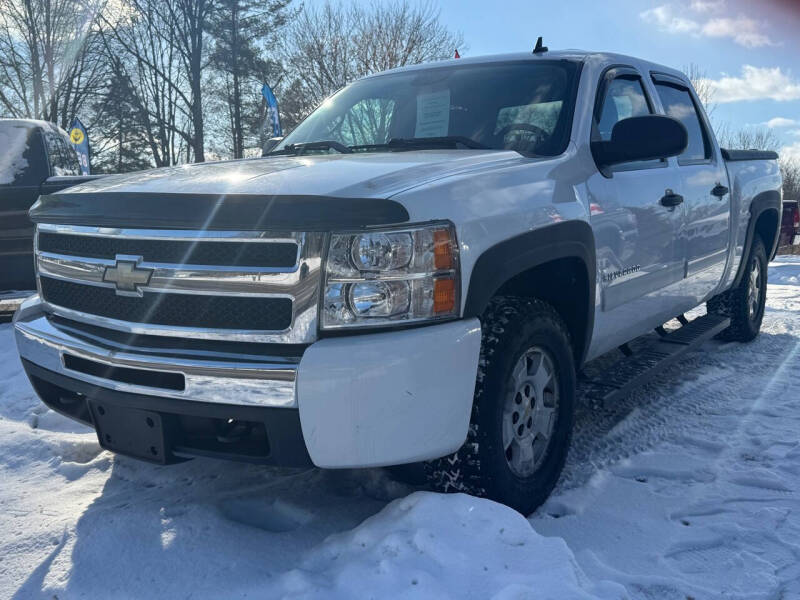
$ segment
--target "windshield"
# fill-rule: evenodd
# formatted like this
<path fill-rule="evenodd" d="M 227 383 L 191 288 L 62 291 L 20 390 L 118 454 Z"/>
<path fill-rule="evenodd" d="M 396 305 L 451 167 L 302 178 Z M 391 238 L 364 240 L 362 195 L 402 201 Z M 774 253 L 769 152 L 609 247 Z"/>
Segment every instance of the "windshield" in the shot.
<path fill-rule="evenodd" d="M 454 147 L 514 150 L 527 154 L 549 156 L 561 154 L 567 146 L 574 107 L 578 64 L 570 61 L 527 61 L 521 62 L 448 66 L 386 74 L 354 82 L 328 99 L 276 147 L 274 152 L 287 152 L 302 144 L 317 152 L 398 150 L 424 148 L 426 141 L 436 148 L 449 141 Z"/>

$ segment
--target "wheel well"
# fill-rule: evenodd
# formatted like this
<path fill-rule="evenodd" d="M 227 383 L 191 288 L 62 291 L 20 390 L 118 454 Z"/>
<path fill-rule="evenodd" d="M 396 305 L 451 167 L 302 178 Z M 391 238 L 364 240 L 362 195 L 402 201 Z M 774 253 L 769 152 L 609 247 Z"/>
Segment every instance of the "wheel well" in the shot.
<path fill-rule="evenodd" d="M 496 296 L 514 296 L 540 299 L 551 304 L 564 320 L 571 336 L 573 351 L 577 365 L 581 364 L 589 330 L 589 303 L 590 299 L 589 278 L 584 262 L 575 256 L 555 260 L 526 270 L 504 283 L 496 292 Z"/>
<path fill-rule="evenodd" d="M 758 218 L 755 227 L 756 234 L 760 236 L 767 252 L 768 259 L 772 259 L 772 254 L 778 234 L 778 212 L 774 210 L 770 209 L 762 212 Z"/>

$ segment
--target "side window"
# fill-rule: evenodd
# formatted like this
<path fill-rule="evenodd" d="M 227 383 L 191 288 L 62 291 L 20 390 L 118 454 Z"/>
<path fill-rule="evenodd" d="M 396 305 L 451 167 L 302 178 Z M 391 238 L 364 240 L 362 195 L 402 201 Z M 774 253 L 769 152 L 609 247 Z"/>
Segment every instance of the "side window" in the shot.
<path fill-rule="evenodd" d="M 655 82 L 656 88 L 667 115 L 680 121 L 687 129 L 689 138 L 687 149 L 678 158 L 679 163 L 683 163 L 706 160 L 711 158 L 711 149 L 706 132 L 700 120 L 694 100 L 687 89 L 662 82 Z"/>
<path fill-rule="evenodd" d="M 633 76 L 623 76 L 615 79 L 607 86 L 599 113 L 596 117 L 596 125 L 597 141 L 610 141 L 614 125 L 620 121 L 632 117 L 648 115 L 652 113 L 640 78 Z"/>
<path fill-rule="evenodd" d="M 47 151 L 51 166 L 51 176 L 57 176 L 80 175 L 80 169 L 77 154 L 64 135 L 62 135 L 59 131 L 45 130 L 44 135 Z"/>

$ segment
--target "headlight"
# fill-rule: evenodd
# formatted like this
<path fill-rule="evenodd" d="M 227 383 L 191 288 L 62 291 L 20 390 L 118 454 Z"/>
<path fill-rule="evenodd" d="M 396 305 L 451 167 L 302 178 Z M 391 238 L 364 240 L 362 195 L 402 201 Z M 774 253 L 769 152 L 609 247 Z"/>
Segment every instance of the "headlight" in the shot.
<path fill-rule="evenodd" d="M 459 290 L 458 249 L 453 225 L 448 223 L 436 223 L 402 229 L 353 233 L 333 233 L 330 239 L 325 272 L 325 283 L 321 323 L 323 329 L 334 329 L 346 327 L 377 326 L 450 318 L 459 315 Z"/>

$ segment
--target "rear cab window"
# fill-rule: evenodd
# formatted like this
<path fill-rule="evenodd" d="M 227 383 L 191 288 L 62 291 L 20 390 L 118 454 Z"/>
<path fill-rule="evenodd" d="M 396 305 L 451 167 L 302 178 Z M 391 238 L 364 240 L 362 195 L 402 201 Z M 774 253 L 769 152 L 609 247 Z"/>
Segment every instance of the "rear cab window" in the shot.
<path fill-rule="evenodd" d="M 67 133 L 55 127 L 52 127 L 43 129 L 43 135 L 50 164 L 50 176 L 73 176 L 80 175 L 80 169 L 79 160 L 76 152 L 70 142 Z"/>
<path fill-rule="evenodd" d="M 678 158 L 679 165 L 687 165 L 705 162 L 711 159 L 711 146 L 708 134 L 700 118 L 695 100 L 685 85 L 663 79 L 658 76 L 654 76 L 654 84 L 665 111 L 666 115 L 678 120 L 686 127 L 688 134 L 688 145 L 686 149 Z"/>

